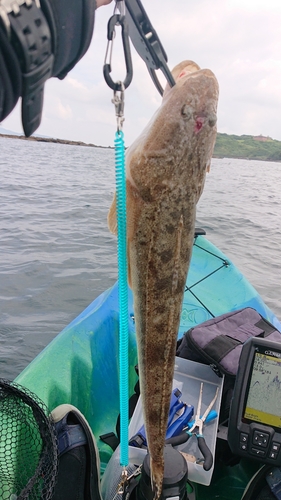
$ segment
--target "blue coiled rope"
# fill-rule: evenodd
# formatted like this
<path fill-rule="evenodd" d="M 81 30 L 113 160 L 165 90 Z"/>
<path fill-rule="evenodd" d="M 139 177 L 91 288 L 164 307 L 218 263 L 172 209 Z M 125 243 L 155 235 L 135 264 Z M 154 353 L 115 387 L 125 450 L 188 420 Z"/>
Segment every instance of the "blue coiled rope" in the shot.
<path fill-rule="evenodd" d="M 126 184 L 125 161 L 125 156 L 124 135 L 121 129 L 115 133 L 115 165 L 116 187 L 116 204 L 118 237 L 118 289 L 119 311 L 119 374 L 120 380 L 119 384 L 120 390 L 120 465 L 124 467 L 128 465 L 129 460 L 128 455 L 128 445 L 129 405 L 128 401 L 129 397 L 129 370 L 128 347 L 129 341 L 128 336 L 128 304 L 127 271 L 127 245 L 126 222 Z"/>

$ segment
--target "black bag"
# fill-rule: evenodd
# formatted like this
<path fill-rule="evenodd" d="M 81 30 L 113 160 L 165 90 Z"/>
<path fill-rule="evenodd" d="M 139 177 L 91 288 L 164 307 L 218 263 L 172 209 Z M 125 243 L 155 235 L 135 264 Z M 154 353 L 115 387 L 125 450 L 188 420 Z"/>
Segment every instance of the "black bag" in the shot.
<path fill-rule="evenodd" d="M 272 341 L 281 342 L 281 333 L 268 321 L 259 314 L 256 310 L 248 307 L 216 317 L 196 326 L 185 333 L 183 339 L 178 345 L 177 352 L 177 356 L 210 365 L 218 375 L 224 374 L 225 378 L 222 404 L 221 408 L 220 421 L 225 420 L 228 416 L 231 398 L 242 348 L 247 339 L 253 336 L 267 338 Z"/>
<path fill-rule="evenodd" d="M 43 102 L 44 86 L 47 79 L 53 76 L 63 79 L 87 51 L 91 41 L 93 32 L 96 4 L 95 0 L 40 0 L 40 2 L 16 2 L 18 11 L 17 13 L 8 10 L 6 15 L 5 4 L 3 8 L 7 23 L 11 32 L 10 37 L 7 30 L 0 26 L 0 123 L 12 110 L 22 95 L 22 121 L 25 135 L 30 136 L 39 126 L 41 119 Z"/>

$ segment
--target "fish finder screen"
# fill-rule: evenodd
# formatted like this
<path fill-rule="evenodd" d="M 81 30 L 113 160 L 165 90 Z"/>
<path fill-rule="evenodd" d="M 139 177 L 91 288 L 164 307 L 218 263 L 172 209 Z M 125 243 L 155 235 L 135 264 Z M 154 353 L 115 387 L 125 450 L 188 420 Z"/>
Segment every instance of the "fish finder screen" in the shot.
<path fill-rule="evenodd" d="M 247 400 L 244 414 L 244 418 L 256 422 L 279 428 L 281 428 L 281 399 L 280 395 L 281 383 L 281 359 L 268 354 L 256 352 L 255 354 L 252 372 L 252 376 L 250 381 Z"/>

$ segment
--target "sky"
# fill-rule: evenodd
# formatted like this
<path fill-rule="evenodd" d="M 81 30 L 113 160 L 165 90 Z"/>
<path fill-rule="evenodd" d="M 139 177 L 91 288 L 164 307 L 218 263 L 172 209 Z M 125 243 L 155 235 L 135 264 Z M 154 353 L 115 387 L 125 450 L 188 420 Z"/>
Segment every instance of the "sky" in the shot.
<path fill-rule="evenodd" d="M 281 0 L 142 0 L 143 5 L 166 51 L 170 70 L 182 60 L 191 59 L 202 68 L 209 68 L 214 72 L 219 82 L 220 92 L 218 111 L 218 132 L 241 135 L 264 135 L 281 141 Z M 103 146 L 113 146 L 116 127 L 115 109 L 112 103 L 113 92 L 106 84 L 103 77 L 103 67 L 107 43 L 107 23 L 113 12 L 114 6 L 114 2 L 96 10 L 94 35 L 88 52 L 63 81 L 53 78 L 46 83 L 42 121 L 37 133 L 46 136 L 71 140 L 78 140 Z M 145 64 L 132 47 L 132 54 L 134 75 L 132 83 L 125 92 L 124 123 L 123 127 L 126 146 L 130 145 L 140 133 L 161 103 L 161 97 L 150 78 Z M 125 64 L 120 45 L 121 29 L 117 26 L 112 58 L 112 80 L 123 80 L 125 76 Z M 2 127 L 17 132 L 22 132 L 19 103 L 9 117 L 1 123 Z"/>

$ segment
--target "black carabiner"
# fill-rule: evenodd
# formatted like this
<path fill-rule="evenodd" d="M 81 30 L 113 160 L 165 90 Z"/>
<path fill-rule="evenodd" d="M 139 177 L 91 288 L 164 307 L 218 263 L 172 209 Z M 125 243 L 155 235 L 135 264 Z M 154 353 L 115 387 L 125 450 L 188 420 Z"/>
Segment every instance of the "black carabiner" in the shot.
<path fill-rule="evenodd" d="M 123 83 L 125 89 L 130 85 L 133 76 L 133 72 L 131 56 L 129 38 L 128 30 L 128 26 L 124 15 L 115 14 L 109 19 L 108 26 L 108 32 L 107 36 L 108 40 L 108 44 L 106 56 L 108 52 L 110 42 L 113 43 L 115 32 L 115 26 L 119 24 L 122 28 L 122 39 L 125 59 L 126 69 L 126 75 L 125 79 Z M 122 91 L 122 85 L 118 82 L 114 82 L 110 76 L 111 70 L 111 60 L 108 64 L 106 61 L 103 67 L 103 72 L 105 80 L 109 87 L 115 91 Z"/>

